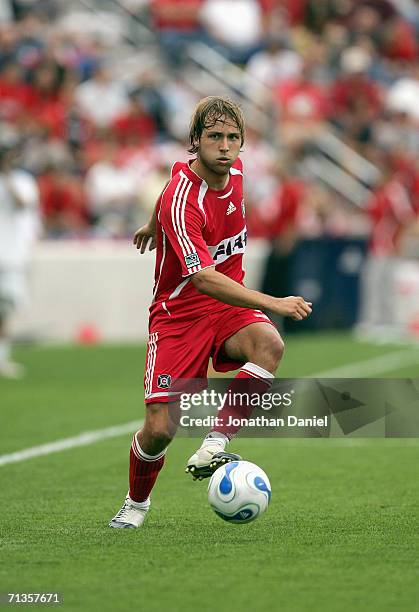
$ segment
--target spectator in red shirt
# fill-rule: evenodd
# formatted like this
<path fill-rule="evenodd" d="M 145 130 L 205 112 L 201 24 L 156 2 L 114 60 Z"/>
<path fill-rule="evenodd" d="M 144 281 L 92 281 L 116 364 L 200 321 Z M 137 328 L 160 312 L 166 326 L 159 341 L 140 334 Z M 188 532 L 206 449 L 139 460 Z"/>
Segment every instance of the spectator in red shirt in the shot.
<path fill-rule="evenodd" d="M 364 49 L 360 47 L 355 46 L 349 48 L 344 51 L 341 57 L 341 68 L 343 72 L 343 77 L 337 80 L 332 89 L 332 96 L 333 110 L 335 114 L 350 112 L 354 110 L 361 100 L 363 105 L 368 107 L 375 117 L 382 107 L 382 99 L 381 92 L 376 83 L 369 79 L 367 73 L 372 63 L 371 55 Z"/>
<path fill-rule="evenodd" d="M 62 98 L 60 89 L 64 78 L 65 72 L 59 65 L 54 62 L 45 62 L 37 67 L 31 74 L 31 81 L 29 95 L 27 112 L 35 121 L 46 129 L 53 135 L 58 138 L 64 138 L 65 134 L 65 123 L 67 110 L 65 102 Z"/>
<path fill-rule="evenodd" d="M 403 228 L 415 219 L 415 212 L 413 204 L 409 195 L 398 176 L 390 174 L 373 193 L 366 207 L 366 209 L 371 220 L 372 226 L 370 245 L 370 250 L 372 254 L 378 257 L 391 257 L 399 254 L 400 240 Z"/>
<path fill-rule="evenodd" d="M 299 217 L 306 192 L 306 187 L 302 181 L 287 176 L 279 171 L 279 183 L 276 191 L 259 209 L 259 217 L 260 227 L 263 231 L 263 235 L 271 240 L 271 251 L 267 259 L 263 277 L 262 290 L 279 297 L 292 289 L 292 257 L 301 235 L 299 224 Z M 281 324 L 280 320 L 276 322 Z"/>
<path fill-rule="evenodd" d="M 87 205 L 81 182 L 78 177 L 74 176 L 68 168 L 59 166 L 50 166 L 38 178 L 38 184 L 40 191 L 41 208 L 47 235 L 52 238 L 69 237 L 80 235 L 86 230 L 88 223 Z"/>
<path fill-rule="evenodd" d="M 380 89 L 377 84 L 368 77 L 367 72 L 371 65 L 372 61 L 371 55 L 363 48 L 354 46 L 345 50 L 341 57 L 341 67 L 344 75 L 336 81 L 331 90 L 331 99 L 333 111 L 333 118 L 336 125 L 344 130 L 347 139 L 352 139 L 356 142 L 366 142 L 370 140 L 373 122 L 377 117 L 382 106 L 382 98 Z"/>
<path fill-rule="evenodd" d="M 203 0 L 150 0 L 150 8 L 153 26 L 160 32 L 172 30 L 182 33 L 190 33 L 200 29 L 199 15 Z"/>
<path fill-rule="evenodd" d="M 418 56 L 418 43 L 416 39 L 414 27 L 405 20 L 399 17 L 395 17 L 385 27 L 383 35 L 382 47 L 382 51 L 385 56 L 393 60 L 414 61 Z"/>
<path fill-rule="evenodd" d="M 197 40 L 203 40 L 205 35 L 200 22 L 200 13 L 204 0 L 150 0 L 150 8 L 153 30 L 157 33 L 168 63 L 173 67 L 179 67 L 189 44 Z"/>
<path fill-rule="evenodd" d="M 306 192 L 305 184 L 301 180 L 279 173 L 279 183 L 274 193 L 261 203 L 259 207 L 251 209 L 249 217 L 249 233 L 253 236 L 261 236 L 277 242 L 277 249 L 283 253 L 287 253 L 293 249 L 298 236 L 298 216 L 301 205 Z"/>
<path fill-rule="evenodd" d="M 322 129 L 323 123 L 329 115 L 330 107 L 326 87 L 322 84 L 315 81 L 312 76 L 312 67 L 310 61 L 306 60 L 300 75 L 280 83 L 274 89 L 273 95 L 277 105 L 281 121 L 279 128 L 282 142 L 291 147 L 297 147 L 311 138 L 316 133 Z"/>
<path fill-rule="evenodd" d="M 152 116 L 147 113 L 139 97 L 135 94 L 130 94 L 129 99 L 129 107 L 127 111 L 115 119 L 112 124 L 111 129 L 120 143 L 126 144 L 130 143 L 134 144 L 152 141 L 156 137 L 157 129 L 156 124 Z"/>
<path fill-rule="evenodd" d="M 278 0 L 280 5 L 285 12 L 288 21 L 291 27 L 297 26 L 301 24 L 304 20 L 305 16 L 305 12 L 307 0 Z"/>
<path fill-rule="evenodd" d="M 376 334 L 382 339 L 395 331 L 394 292 L 394 276 L 400 249 L 400 239 L 404 230 L 414 223 L 416 215 L 412 201 L 408 192 L 397 175 L 393 174 L 387 161 L 386 166 L 382 168 L 383 178 L 380 185 L 375 189 L 366 205 L 366 210 L 371 222 L 371 231 L 369 251 L 363 274 L 362 299 L 362 313 L 361 320 L 358 330 L 363 334 Z"/>
<path fill-rule="evenodd" d="M 22 68 L 15 61 L 9 61 L 4 63 L 0 73 L 0 119 L 13 122 L 18 121 L 24 111 L 29 105 L 29 89 L 23 80 Z"/>

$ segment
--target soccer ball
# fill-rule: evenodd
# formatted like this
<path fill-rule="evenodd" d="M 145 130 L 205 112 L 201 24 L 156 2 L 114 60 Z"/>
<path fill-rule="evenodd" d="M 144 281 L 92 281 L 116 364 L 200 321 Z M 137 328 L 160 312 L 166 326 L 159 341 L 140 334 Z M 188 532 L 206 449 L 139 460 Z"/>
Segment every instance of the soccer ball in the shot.
<path fill-rule="evenodd" d="M 248 461 L 235 461 L 226 464 L 215 471 L 210 479 L 208 487 L 208 498 L 210 506 L 219 517 L 231 523 L 242 524 L 250 522 L 254 520 L 265 512 L 269 504 L 271 496 L 271 487 L 268 477 L 260 467 Z"/>

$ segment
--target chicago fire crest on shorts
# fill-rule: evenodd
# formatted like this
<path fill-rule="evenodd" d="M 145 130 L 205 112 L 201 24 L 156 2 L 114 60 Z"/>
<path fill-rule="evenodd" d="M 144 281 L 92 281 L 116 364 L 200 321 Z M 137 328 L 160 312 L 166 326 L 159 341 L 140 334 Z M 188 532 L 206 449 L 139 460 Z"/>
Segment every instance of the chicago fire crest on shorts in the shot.
<path fill-rule="evenodd" d="M 171 384 L 171 376 L 168 374 L 159 374 L 157 380 L 157 386 L 160 388 L 165 389 L 170 388 Z"/>

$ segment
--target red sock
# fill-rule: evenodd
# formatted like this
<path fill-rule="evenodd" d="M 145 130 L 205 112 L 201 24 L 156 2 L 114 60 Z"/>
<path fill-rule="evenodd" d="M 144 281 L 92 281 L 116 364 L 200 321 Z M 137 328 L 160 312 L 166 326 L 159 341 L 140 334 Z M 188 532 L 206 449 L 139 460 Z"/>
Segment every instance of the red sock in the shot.
<path fill-rule="evenodd" d="M 137 434 L 135 434 L 133 440 L 130 451 L 129 487 L 129 495 L 132 500 L 136 502 L 143 502 L 147 500 L 156 481 L 158 475 L 164 463 L 165 457 L 165 450 L 155 456 L 149 455 L 142 450 L 137 439 Z"/>
<path fill-rule="evenodd" d="M 233 393 L 247 393 L 250 395 L 256 394 L 261 395 L 268 391 L 272 383 L 273 375 L 259 366 L 248 361 L 241 369 L 229 386 L 226 391 L 231 397 Z M 215 431 L 224 434 L 229 440 L 240 430 L 240 425 L 227 425 L 230 418 L 237 419 L 249 418 L 256 406 L 235 405 L 233 399 L 230 403 L 228 399 L 223 407 L 218 413 L 218 425 L 214 426 L 211 431 Z M 248 379 L 248 384 L 244 383 L 242 379 Z"/>

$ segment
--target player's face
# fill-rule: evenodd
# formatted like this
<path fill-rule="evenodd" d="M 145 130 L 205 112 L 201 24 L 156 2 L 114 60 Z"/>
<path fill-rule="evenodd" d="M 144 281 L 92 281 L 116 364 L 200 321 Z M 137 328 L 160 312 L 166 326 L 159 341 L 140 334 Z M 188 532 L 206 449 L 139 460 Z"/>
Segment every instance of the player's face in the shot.
<path fill-rule="evenodd" d="M 219 175 L 227 175 L 231 167 L 237 158 L 239 154 L 241 146 L 241 135 L 238 127 L 234 120 L 228 117 L 221 117 L 214 125 L 204 129 L 199 142 L 198 156 L 202 164 L 209 170 Z"/>

